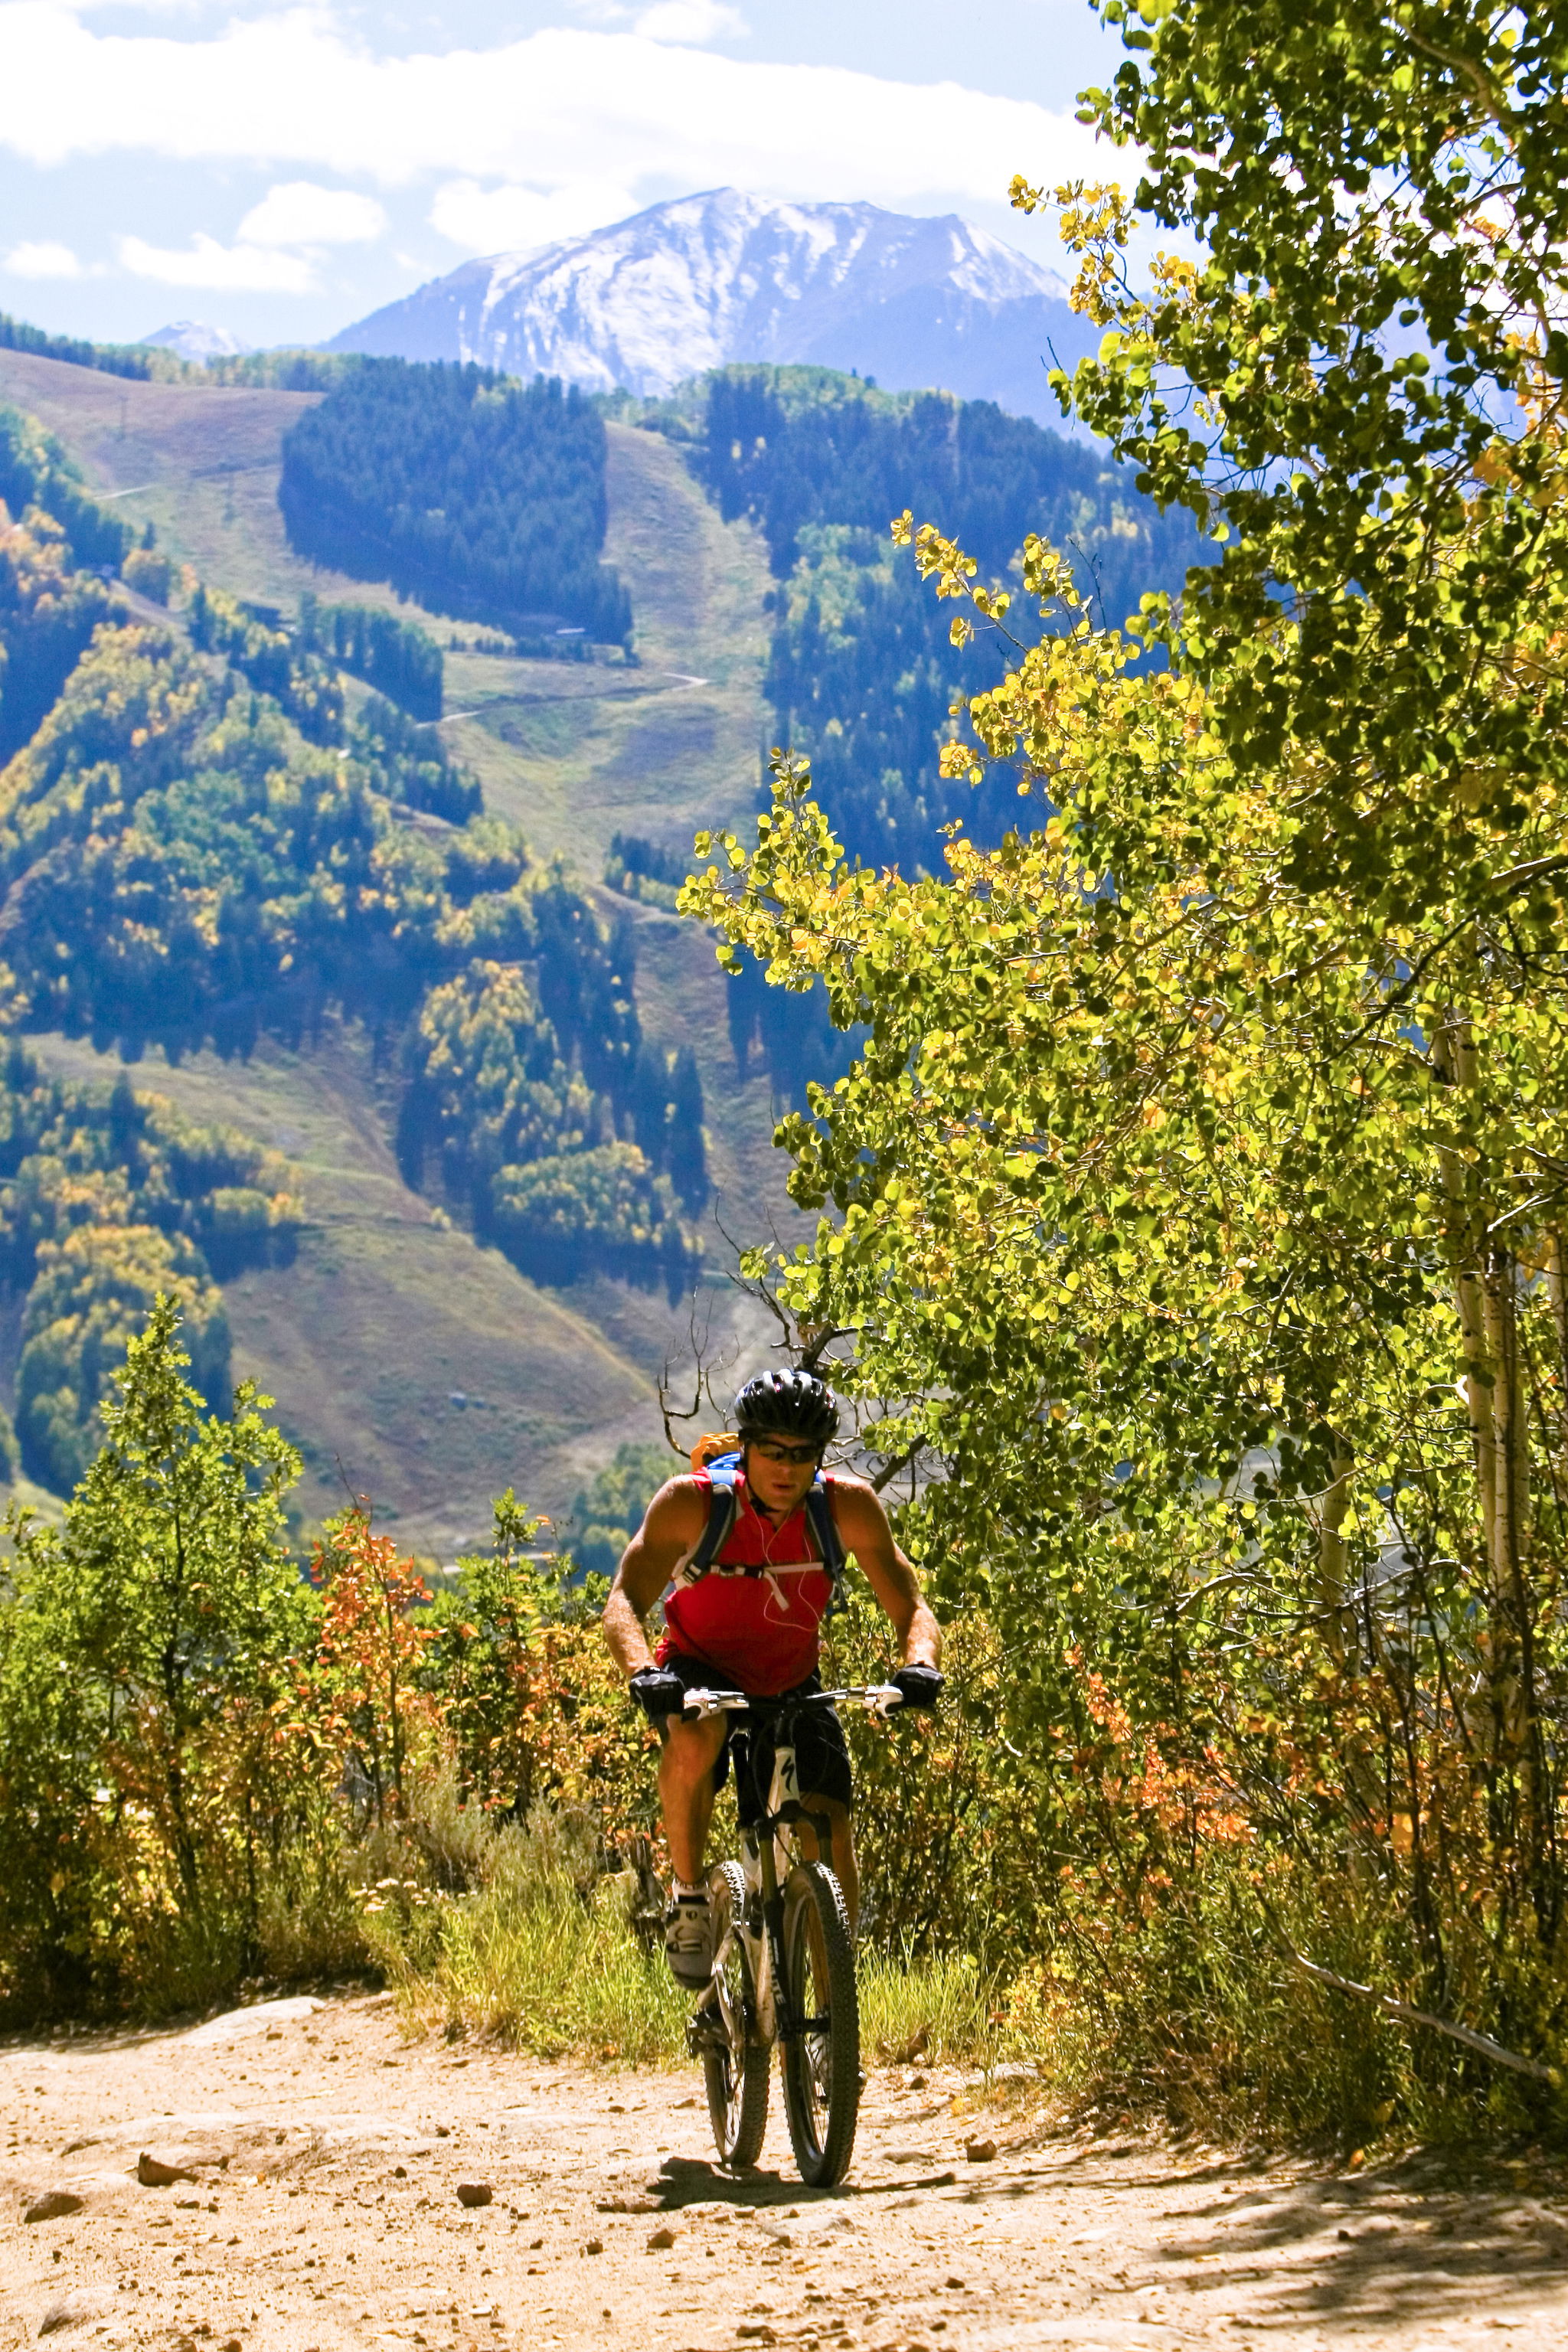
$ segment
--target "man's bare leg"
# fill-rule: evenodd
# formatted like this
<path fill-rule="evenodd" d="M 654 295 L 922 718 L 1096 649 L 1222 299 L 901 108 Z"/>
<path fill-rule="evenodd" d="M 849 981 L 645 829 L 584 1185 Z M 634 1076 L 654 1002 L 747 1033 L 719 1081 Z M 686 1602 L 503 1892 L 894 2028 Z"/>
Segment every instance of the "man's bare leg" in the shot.
<path fill-rule="evenodd" d="M 689 1885 L 702 1885 L 707 1843 L 715 1798 L 714 1769 L 727 1727 L 721 1719 L 670 1723 L 660 1759 L 659 1787 L 662 1814 L 676 1878 Z M 857 1924 L 858 1906 L 858 1869 L 849 1808 L 838 1801 L 813 1794 L 802 1800 L 805 1810 L 826 1815 L 831 1826 L 831 1861 L 844 1895 L 851 1929 Z M 808 1823 L 801 1823 L 798 1833 L 802 1850 L 808 1859 L 819 1857 L 816 1840 Z"/>
<path fill-rule="evenodd" d="M 658 1778 L 662 1815 L 675 1877 L 690 1886 L 703 1884 L 705 1853 L 715 1797 L 714 1769 L 728 1727 L 723 1717 L 693 1722 L 670 1721 L 664 1739 Z"/>
<path fill-rule="evenodd" d="M 803 1807 L 808 1811 L 827 1815 L 831 1827 L 831 1862 L 844 1895 L 851 1931 L 857 1924 L 858 1905 L 858 1871 L 849 1807 L 816 1794 L 803 1797 Z M 797 1832 L 802 1849 L 807 1859 L 820 1859 L 816 1837 L 808 1823 L 802 1823 Z"/>

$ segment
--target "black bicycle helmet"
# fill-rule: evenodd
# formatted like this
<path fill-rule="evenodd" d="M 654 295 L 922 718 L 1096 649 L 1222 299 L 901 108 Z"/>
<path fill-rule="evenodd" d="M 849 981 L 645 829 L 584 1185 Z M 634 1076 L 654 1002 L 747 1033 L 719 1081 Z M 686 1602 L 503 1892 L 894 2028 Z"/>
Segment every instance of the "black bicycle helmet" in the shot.
<path fill-rule="evenodd" d="M 734 1426 L 742 1439 L 765 1433 L 811 1442 L 823 1450 L 838 1432 L 838 1410 L 832 1390 L 818 1377 L 797 1369 L 764 1372 L 749 1381 L 738 1392 L 733 1410 Z"/>

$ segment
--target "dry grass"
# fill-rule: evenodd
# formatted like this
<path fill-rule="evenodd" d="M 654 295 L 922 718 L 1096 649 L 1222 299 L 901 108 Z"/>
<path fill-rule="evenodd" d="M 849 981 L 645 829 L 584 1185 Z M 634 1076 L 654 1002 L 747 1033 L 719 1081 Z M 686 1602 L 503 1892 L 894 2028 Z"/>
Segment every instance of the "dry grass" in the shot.
<path fill-rule="evenodd" d="M 470 1893 L 445 1899 L 414 1880 L 388 1875 L 376 1885 L 364 1932 L 395 1991 L 407 2031 L 479 2036 L 539 2056 L 666 2064 L 682 2060 L 690 1997 L 671 1983 L 661 1953 L 647 1954 L 629 1931 L 626 1890 L 616 1878 L 592 1880 L 570 1824 L 542 1815 L 526 1826 L 485 1832 L 484 1848 L 468 1858 L 477 1883 Z M 959 2065 L 989 2065 L 998 2050 L 989 1990 L 966 1956 L 913 1958 L 867 1950 L 858 1958 L 862 2049 L 867 2063 L 896 2063 L 911 2055 Z"/>

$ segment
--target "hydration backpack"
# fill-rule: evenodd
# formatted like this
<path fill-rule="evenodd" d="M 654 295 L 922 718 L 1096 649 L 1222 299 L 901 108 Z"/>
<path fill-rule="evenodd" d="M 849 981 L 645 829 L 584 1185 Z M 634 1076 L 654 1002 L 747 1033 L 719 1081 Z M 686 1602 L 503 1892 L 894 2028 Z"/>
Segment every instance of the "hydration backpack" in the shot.
<path fill-rule="evenodd" d="M 708 1475 L 711 1485 L 707 1526 L 696 1549 L 679 1574 L 682 1587 L 695 1583 L 712 1570 L 734 1527 L 739 1507 L 736 1480 L 742 1462 L 739 1449 L 698 1462 L 700 1448 L 693 1450 L 694 1469 Z M 847 1562 L 833 1516 L 829 1489 L 819 1468 L 803 1504 L 817 1543 L 822 1566 L 829 1580 L 830 1597 L 824 1619 L 842 1605 L 842 1584 Z M 767 1571 L 762 1565 L 728 1572 L 761 1575 Z"/>

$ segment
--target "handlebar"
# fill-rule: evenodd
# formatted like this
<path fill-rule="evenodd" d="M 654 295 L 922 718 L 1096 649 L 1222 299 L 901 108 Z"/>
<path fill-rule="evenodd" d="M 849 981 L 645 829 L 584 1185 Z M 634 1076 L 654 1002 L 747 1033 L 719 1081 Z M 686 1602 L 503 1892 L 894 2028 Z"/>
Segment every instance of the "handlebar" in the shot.
<path fill-rule="evenodd" d="M 688 1690 L 682 1713 L 689 1719 L 696 1720 L 723 1713 L 775 1713 L 837 1705 L 849 1705 L 883 1720 L 905 1703 L 903 1694 L 892 1684 L 880 1685 L 847 1687 L 789 1697 L 755 1697 L 741 1692 L 698 1688 Z"/>

